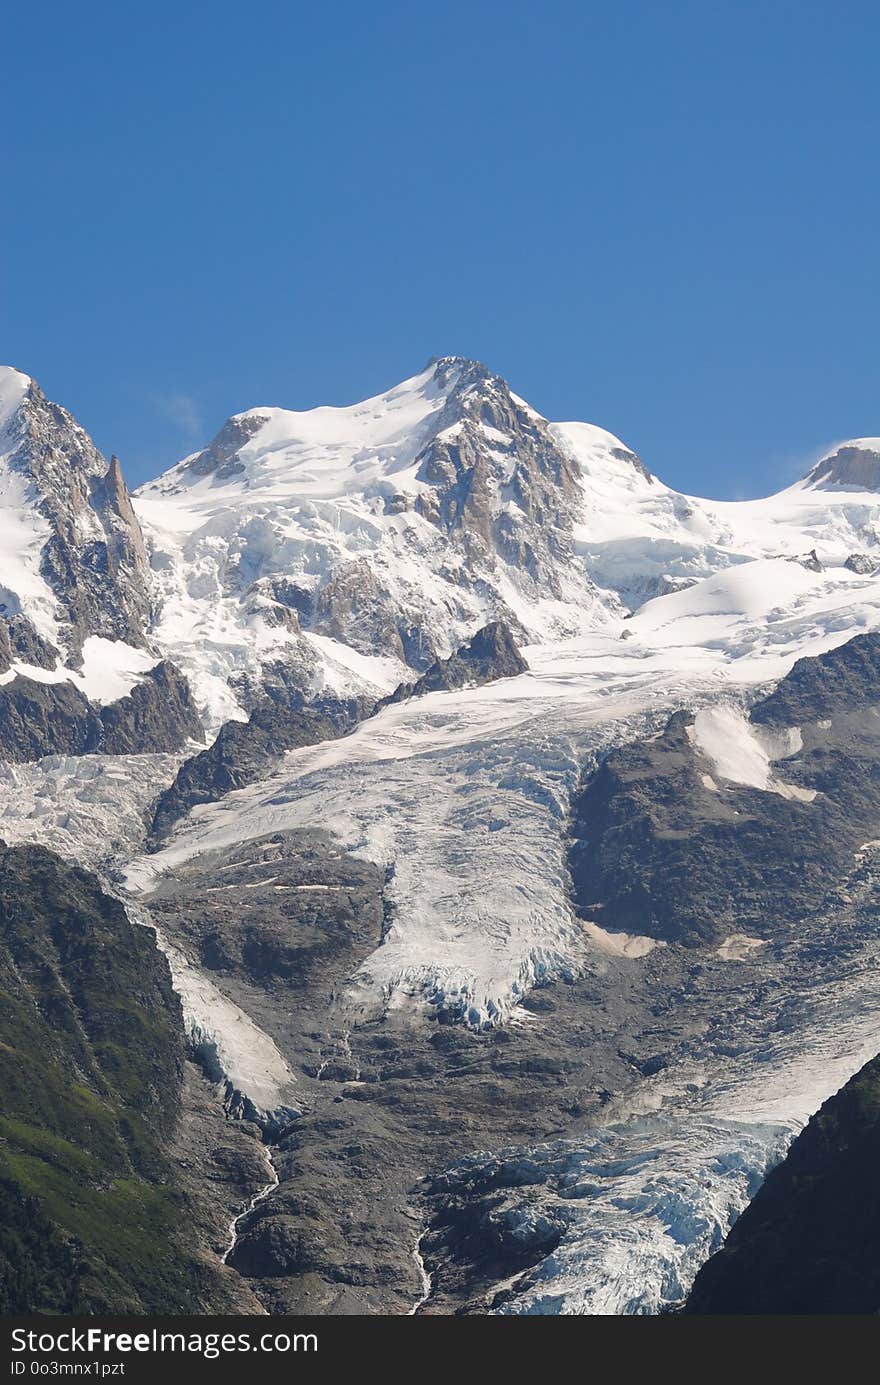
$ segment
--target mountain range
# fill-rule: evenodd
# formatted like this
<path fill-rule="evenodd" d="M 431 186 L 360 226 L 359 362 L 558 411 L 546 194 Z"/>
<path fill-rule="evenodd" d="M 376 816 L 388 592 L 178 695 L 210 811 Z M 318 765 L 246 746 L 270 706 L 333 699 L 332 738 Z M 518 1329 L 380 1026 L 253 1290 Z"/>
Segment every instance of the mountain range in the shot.
<path fill-rule="evenodd" d="M 675 1305 L 804 1124 L 880 1047 L 880 1004 L 873 994 L 880 818 L 880 438 L 851 439 L 832 448 L 798 482 L 765 499 L 722 503 L 670 490 L 626 444 L 594 424 L 549 422 L 480 363 L 446 356 L 384 394 L 346 408 L 255 408 L 231 417 L 205 447 L 131 493 L 118 458 L 105 459 L 73 416 L 18 370 L 0 369 L 0 829 L 4 881 L 0 967 L 11 1057 L 0 1161 L 0 1299 L 5 1311 L 655 1313 Z M 723 1251 L 696 1283 L 723 1286 Z M 56 1098 L 40 1103 L 28 1095 L 41 1071 Z M 97 948 L 103 963 L 90 981 L 82 951 Z M 113 1243 L 108 1218 L 124 1229 L 126 1256 Z"/>

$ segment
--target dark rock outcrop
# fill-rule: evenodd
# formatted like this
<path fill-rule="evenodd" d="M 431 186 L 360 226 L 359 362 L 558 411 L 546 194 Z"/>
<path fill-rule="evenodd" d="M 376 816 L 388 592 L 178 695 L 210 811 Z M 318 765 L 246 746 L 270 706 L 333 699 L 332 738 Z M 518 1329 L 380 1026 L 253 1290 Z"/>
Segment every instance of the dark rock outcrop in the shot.
<path fill-rule="evenodd" d="M 702 756 L 689 733 L 693 716 L 677 712 L 660 736 L 613 750 L 574 797 L 570 864 L 576 903 L 584 917 L 597 917 L 603 926 L 693 946 L 719 941 L 736 931 L 760 938 L 774 937 L 816 908 L 844 874 L 858 846 L 880 833 L 880 717 L 871 710 L 879 705 L 880 634 L 862 635 L 818 658 L 801 659 L 773 693 L 751 711 L 755 728 L 797 727 L 802 747 L 780 763 L 779 774 L 801 797 L 712 778 L 714 766 Z"/>
<path fill-rule="evenodd" d="M 874 1059 L 823 1105 L 794 1142 L 785 1160 L 773 1170 L 731 1231 L 722 1249 L 701 1268 L 684 1310 L 692 1314 L 877 1314 L 880 1309 L 880 1189 L 876 1175 L 880 1159 L 880 1059 Z"/>
<path fill-rule="evenodd" d="M 301 697 L 292 697 L 285 703 L 265 699 L 256 706 L 246 722 L 227 722 L 221 729 L 211 746 L 183 764 L 171 786 L 159 798 L 151 826 L 151 836 L 154 842 L 162 841 L 176 821 L 196 805 L 217 801 L 231 791 L 244 787 L 271 771 L 272 765 L 285 752 L 346 734 L 372 710 L 372 703 L 360 698 L 348 700 L 323 698 L 307 704 Z"/>
<path fill-rule="evenodd" d="M 203 732 L 187 681 L 171 663 L 163 662 L 147 672 L 127 696 L 104 706 L 92 704 L 70 680 L 46 684 L 19 674 L 0 688 L 0 759 L 22 764 L 48 755 L 135 754 L 176 751 L 191 738 L 203 739 Z"/>
<path fill-rule="evenodd" d="M 51 670 L 55 669 L 60 659 L 59 651 L 40 635 L 30 620 L 20 612 L 0 617 L 0 666 L 5 659 L 5 668 L 8 668 L 11 662 L 16 660 L 26 664 Z M 0 667 L 0 671 L 5 671 L 4 667 Z"/>
<path fill-rule="evenodd" d="M 150 902 L 151 914 L 164 932 L 166 928 L 185 943 L 188 952 L 217 978 L 226 977 L 265 987 L 284 986 L 301 994 L 325 981 L 339 955 L 349 963 L 358 946 L 364 955 L 375 946 L 382 932 L 384 870 L 340 851 L 324 832 L 302 830 L 250 842 L 224 857 L 222 875 L 217 875 L 217 859 L 197 860 L 159 885 Z"/>
<path fill-rule="evenodd" d="M 230 417 L 208 447 L 180 466 L 181 473 L 189 473 L 198 477 L 213 476 L 216 482 L 224 482 L 244 470 L 244 466 L 237 458 L 238 452 L 267 421 L 266 415 L 252 413 Z"/>
<path fill-rule="evenodd" d="M 381 702 L 380 706 L 437 691 L 448 691 L 470 686 L 478 686 L 503 678 L 516 676 L 528 670 L 528 665 L 522 656 L 507 625 L 501 621 L 495 621 L 482 628 L 464 645 L 447 659 L 435 661 L 414 684 L 403 684 L 391 695 Z"/>
<path fill-rule="evenodd" d="M 819 656 L 800 658 L 771 695 L 756 705 L 752 711 L 752 720 L 762 725 L 791 726 L 827 719 L 845 712 L 866 708 L 880 702 L 880 632 L 871 632 L 853 638 L 844 644 Z"/>
<path fill-rule="evenodd" d="M 13 679 L 0 687 L 0 758 L 17 763 L 27 762 L 51 754 L 83 755 L 97 752 L 100 746 L 103 727 L 98 710 L 90 704 L 82 692 L 69 681 L 47 684 L 19 675 Z"/>
<path fill-rule="evenodd" d="M 128 695 L 98 709 L 102 724 L 101 751 L 107 754 L 136 754 L 175 751 L 191 740 L 204 741 L 204 733 L 187 679 L 170 661 L 163 661 L 147 672 Z"/>
<path fill-rule="evenodd" d="M 849 555 L 844 564 L 845 568 L 860 576 L 873 574 L 878 568 L 878 558 L 862 552 L 857 552 Z"/>
<path fill-rule="evenodd" d="M 819 558 L 815 548 L 806 553 L 793 556 L 786 560 L 798 564 L 807 570 L 818 574 L 824 571 L 824 566 Z"/>

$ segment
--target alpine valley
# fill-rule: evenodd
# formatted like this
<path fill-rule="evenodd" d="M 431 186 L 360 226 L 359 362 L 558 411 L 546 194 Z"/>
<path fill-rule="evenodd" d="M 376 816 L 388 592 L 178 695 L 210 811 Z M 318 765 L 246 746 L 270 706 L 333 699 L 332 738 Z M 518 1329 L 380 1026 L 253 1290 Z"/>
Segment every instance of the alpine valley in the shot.
<path fill-rule="evenodd" d="M 880 438 L 843 441 L 791 487 L 766 499 L 719 503 L 671 491 L 627 445 L 595 425 L 549 422 L 480 363 L 446 356 L 384 394 L 348 408 L 256 408 L 230 418 L 209 444 L 132 494 L 116 457 L 105 459 L 72 416 L 14 368 L 0 371 L 0 1305 L 2 1313 L 657 1314 L 687 1304 L 687 1312 L 774 1311 L 781 1280 L 795 1311 L 880 1311 L 874 1255 L 846 1238 L 876 1224 L 875 1162 L 880 1015 Z M 819 1230 L 808 1236 L 799 1209 L 806 1199 Z"/>

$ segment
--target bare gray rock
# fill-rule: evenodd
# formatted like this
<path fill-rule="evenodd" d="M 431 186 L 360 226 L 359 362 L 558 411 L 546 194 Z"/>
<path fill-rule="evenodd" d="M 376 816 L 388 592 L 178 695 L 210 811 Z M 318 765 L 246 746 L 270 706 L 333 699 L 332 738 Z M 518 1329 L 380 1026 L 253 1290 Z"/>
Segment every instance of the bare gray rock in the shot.
<path fill-rule="evenodd" d="M 6 426 L 6 441 L 11 453 L 10 467 L 31 483 L 35 507 L 50 528 L 41 556 L 41 573 L 57 597 L 65 619 L 69 658 L 77 660 L 83 641 L 90 633 L 143 646 L 151 616 L 149 571 L 144 540 L 116 457 L 108 463 L 86 433 L 64 408 L 48 401 L 38 385 L 32 380 L 22 403 Z"/>
<path fill-rule="evenodd" d="M 203 732 L 187 681 L 167 660 L 148 671 L 127 696 L 104 706 L 93 705 L 71 681 L 45 683 L 17 674 L 11 681 L 0 686 L 0 758 L 19 764 L 49 755 L 136 754 L 177 751 L 190 739 L 203 739 Z"/>
<path fill-rule="evenodd" d="M 816 486 L 848 488 L 855 490 L 870 491 L 880 490 L 880 452 L 869 446 L 852 443 L 847 443 L 839 448 L 830 456 L 821 461 L 808 473 L 807 480 Z"/>

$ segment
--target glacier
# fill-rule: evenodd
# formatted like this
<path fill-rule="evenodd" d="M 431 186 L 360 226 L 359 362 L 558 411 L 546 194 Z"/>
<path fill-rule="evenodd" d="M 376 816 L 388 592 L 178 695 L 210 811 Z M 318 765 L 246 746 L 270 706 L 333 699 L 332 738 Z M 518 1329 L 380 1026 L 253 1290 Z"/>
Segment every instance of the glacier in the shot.
<path fill-rule="evenodd" d="M 521 1004 L 532 990 L 609 964 L 641 968 L 659 942 L 576 917 L 566 861 L 569 801 L 580 779 L 612 747 L 660 730 L 674 710 L 696 711 L 693 733 L 714 784 L 741 783 L 788 797 L 804 793 L 785 781 L 785 759 L 797 744 L 751 728 L 743 712 L 802 659 L 880 627 L 880 494 L 869 486 L 876 438 L 839 444 L 799 483 L 765 499 L 725 503 L 683 495 L 665 486 L 620 439 L 588 423 L 551 423 L 475 363 L 444 357 L 392 390 L 355 406 L 296 412 L 271 406 L 233 416 L 211 443 L 135 493 L 132 503 L 148 557 L 151 621 L 142 641 L 86 633 L 75 656 L 66 648 L 60 600 L 40 568 L 49 525 L 17 463 L 15 420 L 29 385 L 16 371 L 0 373 L 0 606 L 23 616 L 60 651 L 52 669 L 14 656 L 0 680 L 71 681 L 98 703 L 117 699 L 162 658 L 172 658 L 189 677 L 207 730 L 244 717 L 274 680 L 301 693 L 388 694 L 434 656 L 446 656 L 487 620 L 503 617 L 515 630 L 530 670 L 512 679 L 387 705 L 344 738 L 281 754 L 265 779 L 192 811 L 158 851 L 144 846 L 150 806 L 173 778 L 183 755 L 48 757 L 27 765 L 1 765 L 0 836 L 10 843 L 39 842 L 101 874 L 146 924 L 155 886 L 184 862 L 276 832 L 313 827 L 386 871 L 386 926 L 380 943 L 349 977 L 337 1004 L 351 1030 L 387 1017 L 454 1020 L 478 1030 L 535 1024 Z M 778 970 L 798 1017 L 790 1029 L 744 1031 L 732 1004 L 729 1040 L 689 1054 L 584 1138 L 503 1153 L 541 1167 L 547 1211 L 566 1224 L 559 1246 L 494 1310 L 503 1313 L 655 1313 L 683 1296 L 694 1273 L 809 1114 L 880 1046 L 880 1006 L 874 996 L 877 954 L 869 930 L 856 928 L 841 973 L 802 983 L 808 938 L 762 963 Z M 164 939 L 193 1045 L 249 1113 L 295 1110 L 308 1089 L 296 1061 L 180 951 Z M 734 933 L 715 952 L 747 991 L 756 940 Z M 473 1152 L 445 1174 L 451 1182 L 501 1155 Z M 872 887 L 873 858 L 870 849 L 853 866 L 856 890 Z"/>

